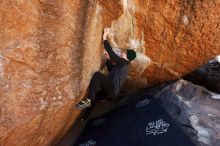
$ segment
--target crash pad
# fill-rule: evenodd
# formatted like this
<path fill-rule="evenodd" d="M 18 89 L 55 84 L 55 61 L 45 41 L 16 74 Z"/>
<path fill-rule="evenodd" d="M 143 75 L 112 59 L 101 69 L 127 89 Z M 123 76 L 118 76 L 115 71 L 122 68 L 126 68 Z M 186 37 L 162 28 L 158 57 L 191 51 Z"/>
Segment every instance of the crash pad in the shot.
<path fill-rule="evenodd" d="M 195 145 L 185 133 L 180 129 L 178 125 L 166 112 L 160 104 L 156 99 L 151 99 L 146 97 L 132 103 L 125 105 L 114 110 L 98 118 L 91 120 L 78 140 L 75 146 L 193 146 Z"/>

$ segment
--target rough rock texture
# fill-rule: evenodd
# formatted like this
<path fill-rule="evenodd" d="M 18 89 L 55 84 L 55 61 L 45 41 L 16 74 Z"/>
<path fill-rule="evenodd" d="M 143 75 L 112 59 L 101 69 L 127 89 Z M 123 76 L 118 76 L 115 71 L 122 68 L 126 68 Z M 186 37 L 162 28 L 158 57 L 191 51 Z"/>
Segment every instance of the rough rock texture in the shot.
<path fill-rule="evenodd" d="M 154 97 L 162 100 L 162 104 L 171 116 L 178 122 L 179 122 L 182 127 L 199 146 L 219 146 L 220 142 L 220 95 L 209 91 L 202 86 L 198 86 L 184 80 L 179 80 L 179 81 L 161 88 L 159 92 L 156 93 Z"/>
<path fill-rule="evenodd" d="M 140 44 L 139 50 L 145 54 L 152 61 L 143 72 L 141 75 L 150 85 L 160 83 L 169 80 L 177 78 L 184 74 L 188 73 L 201 64 L 207 62 L 210 57 L 219 54 L 220 49 L 218 36 L 220 35 L 220 12 L 219 8 L 220 4 L 220 0 L 210 1 L 206 0 L 202 1 L 189 0 L 171 1 L 164 0 L 158 1 L 151 0 L 147 1 L 135 0 L 137 1 L 128 1 L 128 9 L 132 17 L 133 27 L 133 36 L 129 37 L 131 44 Z M 119 38 L 123 38 L 122 34 Z"/>
<path fill-rule="evenodd" d="M 74 104 L 84 96 L 92 74 L 100 68 L 102 52 L 101 38 L 103 27 L 107 26 L 112 28 L 112 35 L 117 47 L 124 49 L 128 47 L 136 49 L 139 53 L 138 58 L 133 62 L 127 86 L 134 88 L 149 86 L 180 77 L 180 76 L 188 73 L 211 58 L 220 54 L 219 42 L 220 30 L 220 0 L 209 1 L 181 0 L 172 2 L 164 0 L 160 1 L 148 0 L 110 0 L 106 1 L 100 0 L 27 0 L 6 0 L 0 2 L 0 145 L 8 146 L 15 145 L 52 145 L 62 136 L 76 119 L 80 112 L 74 108 Z"/>
<path fill-rule="evenodd" d="M 209 90 L 218 93 L 220 93 L 220 56 L 217 57 L 211 60 L 206 64 L 199 68 L 195 70 L 191 73 L 190 74 L 185 76 L 184 79 L 188 80 L 194 83 L 205 87 Z"/>
<path fill-rule="evenodd" d="M 98 15 L 93 17 L 97 13 L 91 13 L 96 7 L 92 4 L 85 1 L 66 1 L 54 0 L 14 1 L 10 0 L 0 2 L 0 90 L 0 145 L 9 146 L 42 145 L 52 145 L 62 136 L 77 118 L 79 111 L 74 109 L 75 102 L 84 96 L 92 73 L 99 68 L 101 61 L 101 53 L 100 49 L 101 37 L 90 37 L 101 33 L 102 25 L 100 22 L 102 16 Z"/>

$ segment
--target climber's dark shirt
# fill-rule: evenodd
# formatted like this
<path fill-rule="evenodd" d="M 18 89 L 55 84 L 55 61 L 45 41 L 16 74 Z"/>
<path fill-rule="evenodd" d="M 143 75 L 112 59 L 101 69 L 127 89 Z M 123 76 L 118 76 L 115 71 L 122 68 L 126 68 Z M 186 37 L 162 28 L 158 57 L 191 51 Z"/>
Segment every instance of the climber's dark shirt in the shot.
<path fill-rule="evenodd" d="M 107 70 L 110 72 L 116 63 L 108 59 L 107 58 L 105 65 L 107 66 Z"/>
<path fill-rule="evenodd" d="M 116 54 L 115 53 L 107 40 L 104 40 L 104 44 L 105 48 L 108 53 L 110 57 L 110 60 L 112 60 L 117 64 L 113 65 L 113 66 L 109 74 L 110 79 L 113 81 L 115 88 L 115 94 L 117 94 L 122 86 L 127 77 L 129 69 L 130 63 L 130 62 L 120 57 Z"/>

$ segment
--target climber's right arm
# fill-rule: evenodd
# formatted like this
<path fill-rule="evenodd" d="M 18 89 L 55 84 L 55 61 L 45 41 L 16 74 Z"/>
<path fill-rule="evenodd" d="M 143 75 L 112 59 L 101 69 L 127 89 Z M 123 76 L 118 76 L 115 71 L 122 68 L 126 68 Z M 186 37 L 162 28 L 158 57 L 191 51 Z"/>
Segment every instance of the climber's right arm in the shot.
<path fill-rule="evenodd" d="M 122 59 L 115 53 L 110 45 L 111 44 L 107 41 L 109 40 L 104 40 L 104 46 L 111 60 L 114 60 L 116 63 L 120 61 L 118 60 Z"/>
<path fill-rule="evenodd" d="M 109 34 L 110 30 L 109 28 L 105 28 L 104 31 L 103 38 L 105 50 L 106 50 L 111 60 L 114 60 L 116 63 L 119 62 L 120 58 L 113 50 L 111 46 L 110 45 L 110 44 L 107 39 L 107 35 Z"/>

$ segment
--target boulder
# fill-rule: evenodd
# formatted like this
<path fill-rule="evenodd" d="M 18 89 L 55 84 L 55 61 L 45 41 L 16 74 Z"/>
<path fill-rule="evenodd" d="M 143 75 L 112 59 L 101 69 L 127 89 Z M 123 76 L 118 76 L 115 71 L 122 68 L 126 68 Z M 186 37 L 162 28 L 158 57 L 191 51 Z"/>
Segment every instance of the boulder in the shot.
<path fill-rule="evenodd" d="M 218 93 L 220 93 L 220 56 L 217 57 L 209 61 L 206 64 L 195 70 L 191 73 L 185 76 L 184 79 L 185 79 L 194 83 L 205 87 L 209 90 Z"/>
<path fill-rule="evenodd" d="M 118 47 L 122 49 L 133 48 L 138 52 L 138 57 L 132 64 L 128 80 L 126 83 L 126 89 L 133 89 L 141 87 L 150 86 L 174 79 L 190 72 L 211 58 L 220 54 L 219 41 L 220 26 L 219 23 L 220 11 L 219 7 L 220 3 L 218 0 L 211 1 L 205 0 L 206 1 L 185 0 L 169 2 L 165 0 L 161 1 L 145 0 L 110 0 L 106 1 L 100 0 L 62 0 L 18 0 L 16 1 L 10 0 L 0 2 L 0 145 L 8 146 L 15 145 L 52 145 L 58 141 L 75 121 L 81 112 L 73 107 L 86 93 L 89 82 L 94 72 L 98 70 L 101 64 L 102 59 L 102 50 L 103 46 L 101 42 L 103 27 L 111 27 L 112 31 L 112 37 Z"/>
<path fill-rule="evenodd" d="M 154 98 L 162 100 L 162 105 L 166 110 L 172 117 L 173 119 L 177 121 L 182 128 L 192 139 L 197 145 L 204 146 L 210 146 L 219 145 L 220 141 L 220 123 L 219 125 L 220 117 L 220 95 L 210 91 L 201 86 L 196 85 L 184 80 L 180 80 L 174 83 L 160 87 L 160 91 L 156 93 L 154 91 Z"/>

